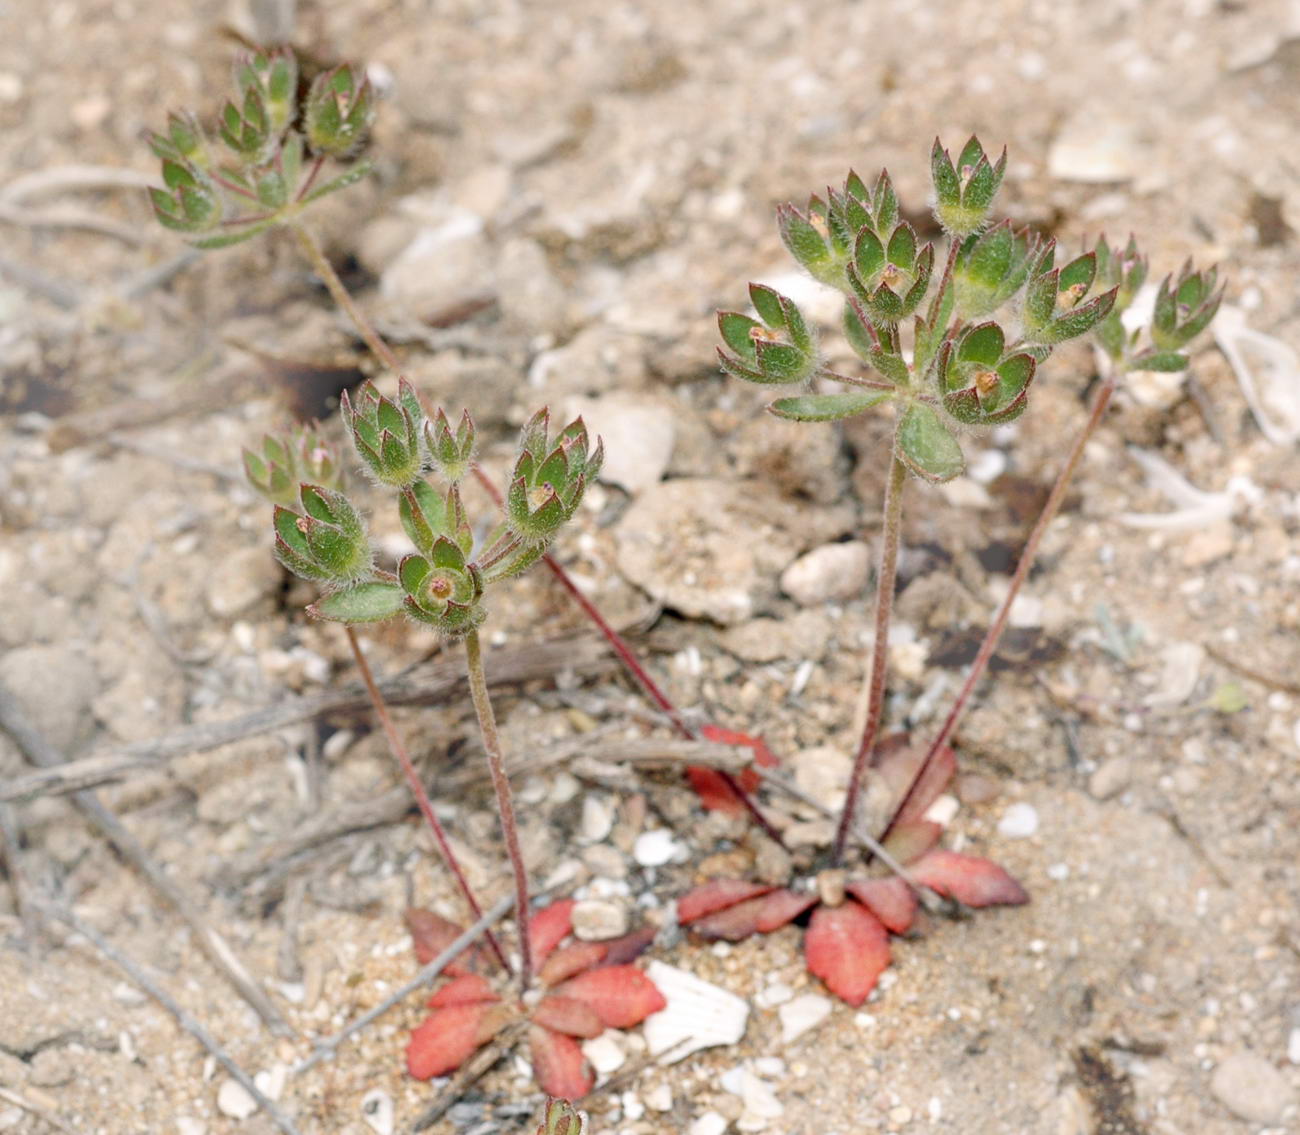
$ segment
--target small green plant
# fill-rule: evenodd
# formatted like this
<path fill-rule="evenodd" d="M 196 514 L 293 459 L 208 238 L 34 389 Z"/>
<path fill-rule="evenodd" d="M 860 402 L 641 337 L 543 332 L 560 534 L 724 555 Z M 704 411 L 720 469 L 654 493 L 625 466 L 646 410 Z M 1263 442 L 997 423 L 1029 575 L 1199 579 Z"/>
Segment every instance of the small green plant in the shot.
<path fill-rule="evenodd" d="M 812 885 L 792 890 L 728 879 L 707 883 L 679 900 L 679 919 L 707 937 L 740 938 L 774 929 L 813 908 L 805 945 L 809 969 L 851 1004 L 864 999 L 889 961 L 888 932 L 901 933 L 912 923 L 917 892 L 934 891 L 967 906 L 1028 901 L 1024 889 L 993 863 L 934 849 L 942 830 L 923 816 L 953 774 L 956 763 L 948 743 L 1006 624 L 1009 612 L 1083 452 L 1124 372 L 1181 369 L 1189 364 L 1184 349 L 1212 320 L 1221 300 L 1214 271 L 1197 273 L 1190 265 L 1160 286 L 1150 323 L 1128 330 L 1121 319 L 1145 280 L 1147 265 L 1132 239 L 1121 252 L 1105 241 L 1058 266 L 1055 241 L 988 219 L 1006 168 L 1006 151 L 994 163 L 973 136 L 954 162 L 937 138 L 930 154 L 935 218 L 948 239 L 943 269 L 936 275 L 933 245 L 920 246 L 884 170 L 872 188 L 851 172 L 841 189 L 811 199 L 805 212 L 787 204 L 777 211 L 781 236 L 792 255 L 812 277 L 844 294 L 843 331 L 871 375 L 846 375 L 827 368 L 814 329 L 790 299 L 759 283 L 748 289 L 755 314 L 719 312 L 724 371 L 751 383 L 800 389 L 768 405 L 774 416 L 802 422 L 835 422 L 886 405 L 894 413 L 875 604 L 875 635 L 867 676 L 867 711 L 832 849 Z M 1027 544 L 1011 584 L 949 715 L 923 756 L 882 737 L 888 644 L 905 485 L 909 472 L 932 484 L 951 480 L 965 469 L 960 435 L 1016 421 L 1026 410 L 1032 381 L 1058 344 L 1092 333 L 1107 361 L 1107 373 Z M 881 780 L 891 803 L 876 846 L 898 877 L 880 880 L 845 874 L 846 853 L 858 837 L 861 790 L 869 771 Z M 814 389 L 823 381 L 851 388 L 836 394 Z"/>
<path fill-rule="evenodd" d="M 285 568 L 322 589 L 308 613 L 343 625 L 376 714 L 450 872 L 476 921 L 483 915 L 376 684 L 353 627 L 408 617 L 463 645 L 469 686 L 487 759 L 514 883 L 519 963 L 514 968 L 494 935 L 485 936 L 503 972 L 517 976 L 517 994 L 503 999 L 478 974 L 439 993 L 449 1000 L 411 1037 L 411 1072 L 428 1077 L 436 1066 L 450 1070 L 513 1019 L 526 1020 L 539 1083 L 554 1095 L 583 1096 L 594 1082 L 575 1038 L 637 1023 L 665 1005 L 661 993 L 631 962 L 653 937 L 642 932 L 606 946 L 579 942 L 539 976 L 536 966 L 572 931 L 570 900 L 532 914 L 514 804 L 487 684 L 479 635 L 492 587 L 532 566 L 581 505 L 586 488 L 600 472 L 604 449 L 578 418 L 553 433 L 548 410 L 543 407 L 525 423 L 505 492 L 495 489 L 475 463 L 476 429 L 467 409 L 454 424 L 442 408 L 429 415 L 389 349 L 351 298 L 301 216 L 314 202 L 364 177 L 369 163 L 359 163 L 317 188 L 312 188 L 327 160 L 348 161 L 362 145 L 375 111 L 369 85 L 346 63 L 320 75 L 300 101 L 295 56 L 282 51 L 245 58 L 235 66 L 236 97 L 223 108 L 217 132 L 230 155 L 219 164 L 194 114 L 172 114 L 166 135 L 151 135 L 165 187 L 150 192 L 157 220 L 203 249 L 227 248 L 276 227 L 290 228 L 308 261 L 378 358 L 397 375 L 396 397 L 384 396 L 372 382 L 341 398 L 341 417 L 365 476 L 391 495 L 413 548 L 391 571 L 379 566 L 362 511 L 345 492 L 340 461 L 315 427 L 263 438 L 259 448 L 244 450 L 244 469 L 250 484 L 273 504 L 274 554 Z M 461 484 L 473 474 L 502 507 L 503 516 L 480 543 L 462 500 Z M 411 926 L 418 953 L 448 924 L 429 914 Z M 548 1130 L 578 1134 L 586 1125 L 557 1105 L 548 1112 Z M 537 978 L 564 991 L 526 1001 Z M 582 604 L 617 647 L 623 645 L 586 601 Z M 462 966 L 447 972 L 470 976 Z"/>

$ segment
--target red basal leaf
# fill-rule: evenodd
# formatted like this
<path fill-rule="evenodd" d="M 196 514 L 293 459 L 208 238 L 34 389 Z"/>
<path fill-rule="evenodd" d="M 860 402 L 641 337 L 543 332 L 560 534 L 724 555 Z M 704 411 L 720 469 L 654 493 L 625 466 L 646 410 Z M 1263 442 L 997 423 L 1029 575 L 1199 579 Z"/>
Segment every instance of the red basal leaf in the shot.
<path fill-rule="evenodd" d="M 906 806 L 895 819 L 895 827 L 921 819 L 950 783 L 956 771 L 956 759 L 952 747 L 944 746 L 936 755 L 918 781 Z"/>
<path fill-rule="evenodd" d="M 474 1004 L 462 1004 L 435 1010 L 411 1034 L 406 1048 L 407 1068 L 413 1077 L 421 1080 L 448 1074 L 461 1066 L 477 1048 L 488 1042 L 504 1024 L 510 1012 L 506 1006 L 481 1002 Z"/>
<path fill-rule="evenodd" d="M 717 770 L 705 766 L 689 765 L 685 770 L 688 781 L 700 800 L 701 804 L 706 810 L 722 812 L 726 814 L 738 815 L 745 811 L 743 802 Z M 745 791 L 753 791 L 746 786 Z"/>
<path fill-rule="evenodd" d="M 757 900 L 760 904 L 755 921 L 755 929 L 761 933 L 768 933 L 788 924 L 818 901 L 817 896 L 809 893 L 801 893 L 782 888 L 771 893 Z"/>
<path fill-rule="evenodd" d="M 594 1084 L 594 1077 L 577 1042 L 573 1038 L 534 1025 L 530 1030 L 530 1046 L 534 1074 L 540 1088 L 550 1096 L 576 1101 L 588 1094 Z"/>
<path fill-rule="evenodd" d="M 907 864 L 919 858 L 936 845 L 941 837 L 943 830 L 940 824 L 924 820 L 915 820 L 904 824 L 897 824 L 882 843 L 885 848 L 895 860 L 903 864 Z"/>
<path fill-rule="evenodd" d="M 535 1024 L 554 1031 L 581 1038 L 590 1038 L 598 1035 L 605 1029 L 601 1019 L 591 1006 L 575 998 L 553 994 L 542 999 L 532 1013 L 532 1020 Z"/>
<path fill-rule="evenodd" d="M 916 879 L 943 895 L 952 897 L 970 907 L 983 907 L 993 905 L 1020 905 L 1029 902 L 1029 896 L 1022 886 L 1000 866 L 987 859 L 937 849 L 931 851 L 911 866 L 910 870 Z"/>
<path fill-rule="evenodd" d="M 754 754 L 754 763 L 761 767 L 772 768 L 777 766 L 778 762 L 762 738 L 742 732 L 730 730 L 714 725 L 706 725 L 700 728 L 700 733 L 703 738 L 716 743 L 748 747 Z"/>
<path fill-rule="evenodd" d="M 904 934 L 912 925 L 918 904 L 916 896 L 910 886 L 897 876 L 886 878 L 853 881 L 846 883 L 846 889 L 872 913 L 893 934 Z"/>
<path fill-rule="evenodd" d="M 427 1003 L 430 1008 L 441 1008 L 460 1005 L 499 1001 L 500 997 L 494 992 L 486 979 L 478 974 L 465 974 L 455 978 L 434 993 Z"/>
<path fill-rule="evenodd" d="M 747 900 L 714 912 L 692 922 L 689 928 L 693 933 L 707 940 L 739 941 L 759 932 L 759 922 L 764 910 L 765 894 L 758 897 Z"/>
<path fill-rule="evenodd" d="M 627 964 L 637 959 L 653 942 L 656 936 L 656 930 L 648 925 L 619 938 L 608 940 L 600 944 L 606 947 L 606 954 L 599 964 L 608 965 L 620 965 Z"/>
<path fill-rule="evenodd" d="M 561 948 L 548 957 L 539 972 L 539 980 L 544 987 L 551 987 L 578 973 L 600 964 L 606 957 L 608 950 L 607 943 L 578 941 Z"/>
<path fill-rule="evenodd" d="M 739 879 L 715 879 L 694 888 L 679 899 L 677 904 L 678 922 L 683 925 L 691 923 L 704 916 L 773 890 L 772 886 Z"/>
<path fill-rule="evenodd" d="M 804 948 L 808 971 L 823 980 L 831 991 L 852 1006 L 861 1005 L 875 985 L 880 975 L 889 966 L 890 954 L 887 932 L 880 922 L 863 906 L 853 901 L 848 901 L 835 908 L 822 906 L 815 910 L 805 937 Z"/>
<path fill-rule="evenodd" d="M 572 932 L 572 912 L 576 904 L 576 900 L 566 899 L 555 902 L 531 915 L 528 921 L 528 932 L 535 965 L 540 965 L 556 946 Z"/>
<path fill-rule="evenodd" d="M 410 934 L 418 963 L 422 966 L 428 964 L 464 932 L 464 928 L 426 909 L 408 908 L 404 916 Z M 451 976 L 458 976 L 479 968 L 481 960 L 481 954 L 477 946 L 469 946 L 444 971 Z"/>
<path fill-rule="evenodd" d="M 706 809 L 735 815 L 745 811 L 743 802 L 718 771 L 704 766 L 688 766 L 685 774 Z M 700 736 L 715 743 L 749 747 L 754 755 L 754 763 L 761 767 L 775 767 L 778 762 L 762 738 L 712 725 L 705 725 L 700 730 Z M 758 788 L 762 779 L 752 770 L 747 768 L 734 775 L 743 792 L 753 794 Z"/>
<path fill-rule="evenodd" d="M 666 1000 L 648 976 L 634 965 L 603 967 L 581 973 L 562 985 L 555 991 L 558 995 L 578 999 L 591 1007 L 607 1028 L 631 1028 L 653 1013 L 666 1008 Z"/>

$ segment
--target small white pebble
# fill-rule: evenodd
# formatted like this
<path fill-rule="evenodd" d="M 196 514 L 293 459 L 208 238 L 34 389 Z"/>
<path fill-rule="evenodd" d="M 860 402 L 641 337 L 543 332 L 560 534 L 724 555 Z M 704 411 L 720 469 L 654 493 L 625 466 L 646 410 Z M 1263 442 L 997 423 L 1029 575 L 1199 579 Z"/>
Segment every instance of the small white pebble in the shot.
<path fill-rule="evenodd" d="M 1068 864 L 1064 863 L 1056 863 L 1048 866 L 1046 873 L 1050 879 L 1058 882 L 1067 880 L 1070 876 L 1070 868 Z"/>
<path fill-rule="evenodd" d="M 702 1114 L 691 1123 L 689 1130 L 689 1135 L 723 1135 L 729 1122 L 720 1114 L 716 1112 L 710 1111 Z"/>
<path fill-rule="evenodd" d="M 640 834 L 636 839 L 633 848 L 633 856 L 638 864 L 648 867 L 662 866 L 668 863 L 684 850 L 668 829 L 657 829 Z"/>
<path fill-rule="evenodd" d="M 646 1109 L 644 1104 L 634 1091 L 625 1091 L 621 1097 L 621 1106 L 625 1118 L 634 1121 L 643 1117 Z"/>
<path fill-rule="evenodd" d="M 597 1073 L 605 1075 L 618 1069 L 626 1062 L 626 1054 L 615 1033 L 610 1029 L 599 1036 L 584 1042 L 582 1046 L 583 1052 Z"/>
<path fill-rule="evenodd" d="M 201 1119 L 188 1116 L 177 1116 L 176 1121 L 176 1135 L 207 1135 L 207 1124 Z"/>
<path fill-rule="evenodd" d="M 392 1135 L 395 1126 L 394 1103 L 390 1095 L 381 1089 L 376 1088 L 369 1091 L 362 1097 L 361 1104 L 362 1117 L 367 1126 L 378 1135 Z"/>
<path fill-rule="evenodd" d="M 1021 802 L 1013 804 L 1007 808 L 998 824 L 998 833 L 1007 838 L 1026 838 L 1035 834 L 1039 827 L 1039 814 L 1033 805 Z"/>
<path fill-rule="evenodd" d="M 1290 1063 L 1294 1065 L 1300 1065 L 1300 1026 L 1292 1029 L 1289 1035 L 1287 1049 L 1287 1058 Z"/>
<path fill-rule="evenodd" d="M 243 1086 L 233 1079 L 224 1079 L 218 1091 L 217 1102 L 218 1110 L 224 1115 L 237 1119 L 247 1119 L 258 1110 L 258 1105 L 251 1095 Z"/>
<path fill-rule="evenodd" d="M 673 1093 L 669 1084 L 665 1082 L 658 1085 L 643 1093 L 644 1102 L 647 1107 L 657 1112 L 665 1112 L 671 1110 L 673 1103 Z"/>
<path fill-rule="evenodd" d="M 788 1044 L 818 1025 L 831 1013 L 833 1006 L 829 999 L 818 994 L 805 994 L 781 1006 L 778 1012 L 782 1027 L 782 1042 Z"/>
<path fill-rule="evenodd" d="M 794 995 L 793 989 L 787 984 L 778 981 L 768 985 L 755 996 L 754 1001 L 757 1006 L 765 1009 L 774 1008 L 789 1001 Z"/>

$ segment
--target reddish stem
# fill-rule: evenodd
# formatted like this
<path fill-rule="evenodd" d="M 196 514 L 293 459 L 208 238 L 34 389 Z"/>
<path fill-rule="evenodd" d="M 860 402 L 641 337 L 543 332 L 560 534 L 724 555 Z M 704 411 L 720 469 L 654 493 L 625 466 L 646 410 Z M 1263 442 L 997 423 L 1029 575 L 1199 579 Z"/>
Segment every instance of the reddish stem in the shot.
<path fill-rule="evenodd" d="M 1119 369 L 1114 369 L 1105 379 L 1094 397 L 1087 422 L 1076 437 L 1023 550 L 1006 595 L 985 636 L 963 684 L 944 722 L 929 748 L 884 834 L 892 830 L 897 818 L 907 806 L 932 762 L 951 739 L 976 686 L 992 658 L 1007 624 L 1011 609 L 1034 563 L 1043 537 L 1059 510 L 1086 446 L 1103 418 L 1120 376 Z"/>
<path fill-rule="evenodd" d="M 396 758 L 443 858 L 476 922 L 483 917 L 483 911 L 472 890 L 452 848 L 445 831 L 434 812 L 426 791 L 375 681 L 370 667 L 355 631 L 351 626 L 345 626 L 347 637 L 368 694 L 392 752 Z M 495 936 L 489 930 L 486 935 L 489 944 L 506 971 L 510 972 L 511 968 Z"/>
<path fill-rule="evenodd" d="M 514 878 L 516 893 L 516 921 L 519 931 L 521 993 L 528 993 L 533 973 L 532 952 L 528 929 L 529 897 L 526 868 L 520 844 L 511 788 L 505 770 L 504 758 L 483 666 L 480 640 L 477 631 L 471 630 L 465 638 L 465 645 L 468 679 L 496 796 L 501 824 Z"/>
<path fill-rule="evenodd" d="M 864 774 L 872 758 L 883 717 L 888 639 L 894 596 L 901 525 L 902 493 L 907 473 L 906 467 L 900 458 L 894 453 L 885 492 L 882 540 L 877 581 L 874 640 L 869 678 L 867 717 L 855 758 L 847 793 L 832 852 L 832 863 L 840 864 L 852 832 Z"/>

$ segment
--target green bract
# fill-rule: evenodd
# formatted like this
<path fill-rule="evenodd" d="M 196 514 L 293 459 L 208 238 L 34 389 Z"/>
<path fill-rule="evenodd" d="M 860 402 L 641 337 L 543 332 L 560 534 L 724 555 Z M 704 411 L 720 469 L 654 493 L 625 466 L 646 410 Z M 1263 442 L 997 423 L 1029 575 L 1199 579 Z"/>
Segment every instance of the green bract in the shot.
<path fill-rule="evenodd" d="M 301 514 L 281 505 L 276 507 L 274 517 L 276 555 L 283 565 L 299 576 L 337 586 L 346 586 L 369 578 L 373 569 L 373 555 L 362 519 L 343 493 L 304 483 L 300 488 Z"/>
<path fill-rule="evenodd" d="M 260 453 L 246 448 L 242 451 L 245 473 L 248 481 L 256 490 L 273 503 L 292 507 L 298 502 L 300 483 L 307 482 L 333 490 L 341 488 L 341 470 L 332 447 L 311 427 L 301 427 L 288 437 L 264 435 Z"/>
<path fill-rule="evenodd" d="M 354 405 L 345 390 L 341 396 L 340 411 L 358 454 L 371 474 L 382 484 L 402 488 L 412 485 L 420 476 L 426 464 L 423 435 L 424 412 L 411 386 L 404 379 L 399 381 L 399 395 L 396 401 L 381 396 L 371 382 L 363 386 Z"/>
<path fill-rule="evenodd" d="M 951 237 L 961 240 L 981 230 L 987 219 L 994 198 L 1005 174 L 1007 155 L 1005 148 L 996 164 L 990 163 L 979 140 L 973 135 L 962 149 L 955 167 L 949 154 L 936 137 L 931 155 L 931 175 L 936 198 L 935 217 Z"/>
<path fill-rule="evenodd" d="M 434 543 L 428 556 L 410 555 L 403 558 L 398 569 L 398 577 L 403 594 L 404 610 L 414 619 L 429 624 L 448 637 L 459 637 L 480 626 L 487 613 L 481 603 L 484 591 L 482 575 L 476 565 L 467 561 L 461 548 L 449 538 L 439 537 Z"/>
<path fill-rule="evenodd" d="M 512 534 L 526 545 L 544 545 L 575 512 L 582 498 L 587 482 L 596 477 L 603 462 L 603 448 L 598 438 L 595 450 L 590 452 L 587 431 L 581 417 L 567 425 L 552 442 L 549 438 L 549 412 L 544 407 L 524 426 L 506 500 L 507 523 Z"/>
<path fill-rule="evenodd" d="M 318 175 L 326 158 L 347 159 L 357 150 L 373 117 L 373 95 L 367 81 L 356 82 L 351 68 L 345 65 L 319 77 L 305 105 L 299 101 L 297 59 L 288 49 L 244 57 L 234 67 L 234 95 L 224 103 L 215 128 L 231 159 L 215 161 L 197 117 L 188 112 L 170 114 L 166 133 L 149 135 L 150 146 L 162 162 L 163 187 L 149 190 L 156 218 L 166 227 L 191 236 L 196 247 L 214 249 L 242 242 L 274 226 L 291 223 L 309 204 L 362 178 L 371 168 L 363 161 L 318 185 Z"/>

